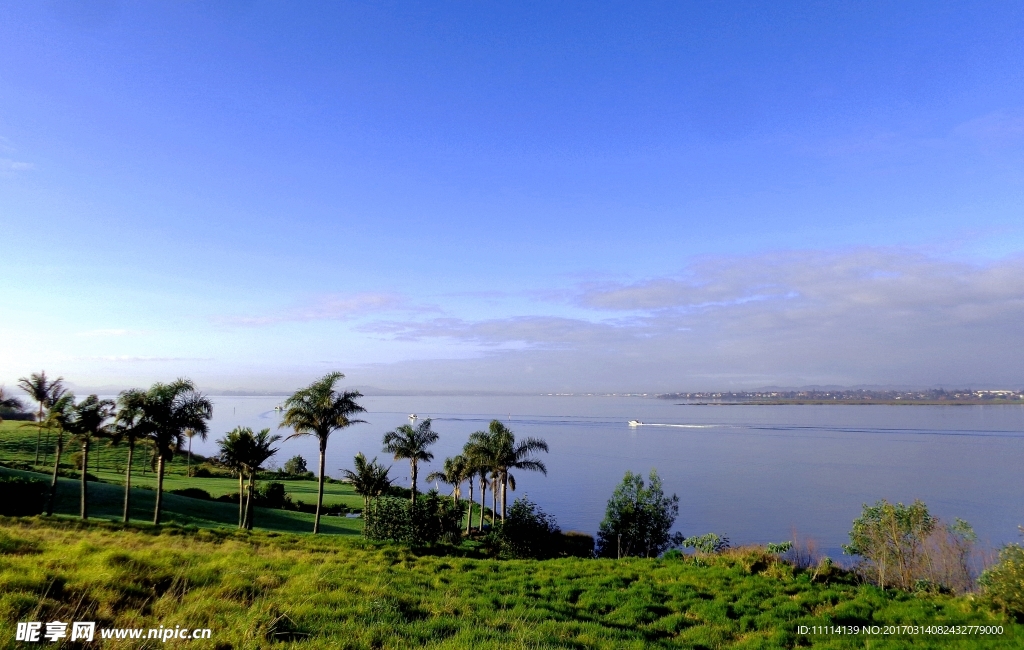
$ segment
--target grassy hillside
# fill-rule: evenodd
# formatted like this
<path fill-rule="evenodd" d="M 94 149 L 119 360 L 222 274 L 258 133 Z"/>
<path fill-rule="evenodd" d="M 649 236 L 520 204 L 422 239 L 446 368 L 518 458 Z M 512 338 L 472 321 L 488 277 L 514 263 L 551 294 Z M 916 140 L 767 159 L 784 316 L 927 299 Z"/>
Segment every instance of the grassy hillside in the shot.
<path fill-rule="evenodd" d="M 201 527 L 236 527 L 238 519 L 238 504 L 202 500 L 164 493 L 163 520 L 168 523 Z M 89 482 L 89 517 L 120 521 L 123 510 L 123 486 L 94 482 Z M 312 531 L 314 515 L 274 509 L 256 508 L 254 523 L 257 528 L 280 531 L 307 532 Z M 60 478 L 54 513 L 68 515 L 79 515 L 80 484 L 77 480 Z M 143 523 L 152 520 L 155 497 L 155 490 L 133 489 L 131 517 Z M 360 534 L 363 520 L 339 517 L 322 517 L 321 528 L 325 534 Z M 0 466 L 0 475 L 15 475 L 38 479 L 50 479 L 40 474 L 10 469 Z"/>
<path fill-rule="evenodd" d="M 193 478 L 185 475 L 186 461 L 177 457 L 169 465 L 165 481 L 164 514 L 167 522 L 204 527 L 237 525 L 238 512 L 237 504 L 200 500 L 169 494 L 171 490 L 189 487 L 201 488 L 215 497 L 239 491 L 237 480 L 229 478 Z M 90 457 L 90 473 L 97 476 L 101 482 L 89 482 L 89 508 L 91 517 L 120 520 L 123 509 L 123 484 L 127 453 L 123 447 L 110 447 L 104 443 L 95 445 Z M 33 467 L 48 474 L 34 473 L 3 467 L 3 463 L 27 464 L 31 466 L 35 455 L 36 432 L 34 425 L 26 426 L 24 422 L 2 422 L 0 426 L 0 474 L 14 474 L 48 481 L 53 459 L 52 444 L 48 446 L 50 467 L 41 463 Z M 133 486 L 132 517 L 141 521 L 151 521 L 155 496 L 155 485 L 155 477 L 148 465 L 148 454 L 143 450 L 133 463 Z M 303 532 L 312 531 L 313 514 L 256 508 L 255 527 L 281 531 Z M 79 482 L 72 478 L 61 478 L 58 487 L 56 513 L 77 515 L 79 511 Z M 325 486 L 325 504 L 342 503 L 351 507 L 363 507 L 362 499 L 347 485 L 333 483 Z M 321 524 L 323 532 L 329 534 L 359 534 L 362 526 L 362 520 L 337 517 L 324 517 Z M 317 485 L 315 481 L 282 481 L 292 499 L 315 503 Z M 77 447 L 70 444 L 62 458 L 62 469 L 76 473 L 70 455 Z M 99 458 L 99 470 L 94 466 L 93 457 Z"/>
<path fill-rule="evenodd" d="M 15 621 L 96 620 L 99 627 L 115 626 L 212 628 L 213 639 L 188 642 L 191 648 L 281 647 L 322 648 L 772 648 L 805 645 L 832 648 L 1003 648 L 1024 646 L 1024 629 L 1006 622 L 1002 637 L 907 636 L 884 638 L 797 635 L 797 625 L 862 624 L 994 623 L 992 616 L 966 598 L 893 592 L 857 584 L 842 573 L 820 582 L 786 565 L 772 565 L 763 551 L 738 550 L 699 566 L 691 559 L 500 561 L 416 554 L 407 548 L 371 544 L 358 538 L 143 527 L 124 530 L 109 524 L 80 524 L 74 520 L 0 519 L 0 645 L 11 648 Z"/>

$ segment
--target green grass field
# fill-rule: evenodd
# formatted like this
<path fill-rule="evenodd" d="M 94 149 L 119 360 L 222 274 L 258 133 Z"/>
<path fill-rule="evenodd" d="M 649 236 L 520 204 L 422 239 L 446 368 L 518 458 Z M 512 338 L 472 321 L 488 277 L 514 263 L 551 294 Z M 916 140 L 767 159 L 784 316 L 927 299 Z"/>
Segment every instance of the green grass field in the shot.
<path fill-rule="evenodd" d="M 14 626 L 17 621 L 95 620 L 99 627 L 209 627 L 212 639 L 187 642 L 194 648 L 504 648 L 729 648 L 760 649 L 808 646 L 827 648 L 1007 648 L 1024 646 L 1024 627 L 998 619 L 971 598 L 887 591 L 856 583 L 849 575 L 837 573 L 824 582 L 784 564 L 773 564 L 763 550 L 739 549 L 699 565 L 690 559 L 499 561 L 416 553 L 408 548 L 368 543 L 360 538 L 143 526 L 126 529 L 103 523 L 81 524 L 72 519 L 0 519 L 0 647 L 14 647 Z M 997 637 L 929 635 L 878 637 L 797 634 L 798 625 L 937 624 L 1002 624 L 1005 632 Z M 105 647 L 159 647 L 163 644 L 121 641 Z"/>
<path fill-rule="evenodd" d="M 238 504 L 200 500 L 169 494 L 171 490 L 193 487 L 205 490 L 214 497 L 239 491 L 237 480 L 229 478 L 195 478 L 185 475 L 186 461 L 177 457 L 169 465 L 164 481 L 164 518 L 169 522 L 203 527 L 237 526 Z M 90 455 L 90 472 L 102 481 L 89 483 L 89 505 L 91 517 L 120 520 L 123 511 L 124 475 L 127 454 L 125 448 L 96 444 Z M 0 465 L 6 462 L 32 463 L 35 454 L 36 430 L 34 426 L 27 427 L 21 422 L 2 422 L 0 426 Z M 154 488 L 157 479 L 148 464 L 146 453 L 137 453 L 137 462 L 133 462 L 132 519 L 152 521 L 155 494 Z M 271 530 L 299 532 L 312 531 L 313 514 L 272 509 L 256 508 L 255 527 Z M 59 482 L 55 512 L 75 516 L 79 511 L 80 483 L 73 478 L 62 478 Z M 363 500 L 348 485 L 332 483 L 325 485 L 324 504 L 342 503 L 351 507 L 362 508 Z M 329 534 L 359 534 L 363 520 L 338 517 L 324 517 L 321 524 L 323 532 Z M 293 500 L 316 503 L 317 481 L 293 480 L 282 481 Z M 53 452 L 51 448 L 48 467 L 42 463 L 33 467 L 46 474 L 15 470 L 0 466 L 0 474 L 15 474 L 48 481 L 52 470 Z M 64 450 L 61 467 L 70 472 L 78 471 L 72 466 L 71 453 L 78 448 L 72 444 Z M 94 467 L 93 456 L 99 457 L 99 471 Z"/>
<path fill-rule="evenodd" d="M 202 501 L 169 494 L 173 489 L 200 488 L 215 497 L 239 492 L 237 479 L 187 477 L 187 458 L 177 457 L 168 463 L 164 480 L 165 506 L 169 521 L 206 527 L 237 524 L 237 506 L 229 503 Z M 119 520 L 123 507 L 123 489 L 127 456 L 127 449 L 100 442 L 92 446 L 88 470 L 102 482 L 90 484 L 90 516 Z M 32 478 L 48 480 L 52 473 L 54 434 L 43 432 L 39 464 L 34 465 L 37 429 L 33 423 L 9 421 L 0 423 L 0 472 L 26 474 L 2 466 L 6 463 L 27 464 L 37 472 Z M 256 527 L 272 530 L 297 532 L 312 531 L 312 514 L 257 508 Z M 364 500 L 346 484 L 326 483 L 324 497 L 324 505 L 342 504 L 352 509 L 362 510 Z M 156 478 L 149 464 L 148 451 L 141 448 L 134 454 L 132 488 L 155 488 Z M 79 510 L 79 483 L 72 478 L 61 479 L 58 494 L 57 513 L 77 514 Z M 293 501 L 315 504 L 317 495 L 317 482 L 313 480 L 280 480 Z M 132 517 L 147 521 L 152 519 L 154 491 L 144 489 L 133 489 Z M 322 518 L 323 533 L 352 534 L 362 531 L 362 519 Z M 66 445 L 61 464 L 63 470 L 76 474 L 71 456 L 80 446 Z M 474 525 L 479 519 L 479 506 L 473 506 Z"/>

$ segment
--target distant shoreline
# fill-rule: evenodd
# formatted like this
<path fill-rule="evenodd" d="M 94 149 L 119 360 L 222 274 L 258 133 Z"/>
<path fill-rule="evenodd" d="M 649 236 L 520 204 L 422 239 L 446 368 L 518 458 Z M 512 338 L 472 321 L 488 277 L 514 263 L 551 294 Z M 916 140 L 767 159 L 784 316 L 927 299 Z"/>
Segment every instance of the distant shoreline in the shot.
<path fill-rule="evenodd" d="M 880 400 L 864 401 L 830 400 L 765 400 L 761 401 L 696 402 L 677 402 L 676 405 L 691 406 L 728 406 L 745 405 L 754 406 L 809 405 L 862 406 L 894 405 L 905 406 L 946 406 L 1013 405 L 1024 406 L 1024 401 L 1018 400 L 988 400 L 966 401 L 954 400 L 936 401 L 914 400 Z"/>

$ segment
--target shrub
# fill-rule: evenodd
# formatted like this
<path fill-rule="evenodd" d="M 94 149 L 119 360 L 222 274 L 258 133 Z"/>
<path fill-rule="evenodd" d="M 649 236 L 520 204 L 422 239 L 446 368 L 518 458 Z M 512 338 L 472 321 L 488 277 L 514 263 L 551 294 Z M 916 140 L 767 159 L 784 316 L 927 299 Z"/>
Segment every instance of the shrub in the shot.
<path fill-rule="evenodd" d="M 381 541 L 393 541 L 414 544 L 431 544 L 443 541 L 456 544 L 461 538 L 461 523 L 465 509 L 463 502 L 456 504 L 439 497 L 436 491 L 432 490 L 428 494 L 420 496 L 415 504 L 403 499 L 386 496 L 372 500 L 368 509 L 364 514 L 364 537 Z"/>
<path fill-rule="evenodd" d="M 294 505 L 286 494 L 284 484 L 277 482 L 270 482 L 262 485 L 256 488 L 254 505 L 267 508 L 286 509 L 294 509 Z"/>
<path fill-rule="evenodd" d="M 193 487 L 176 489 L 169 491 L 173 494 L 196 499 L 207 500 L 213 500 L 212 496 L 205 490 Z"/>
<path fill-rule="evenodd" d="M 706 555 L 720 553 L 730 548 L 730 541 L 727 536 L 714 533 L 708 533 L 703 535 L 686 538 L 682 545 L 686 547 L 695 549 L 696 552 Z"/>
<path fill-rule="evenodd" d="M 535 503 L 524 497 L 514 501 L 504 523 L 500 524 L 492 534 L 499 557 L 510 559 L 547 559 L 559 555 L 562 535 L 554 518 L 544 512 Z"/>
<path fill-rule="evenodd" d="M 574 557 L 590 558 L 594 557 L 595 544 L 595 540 L 593 536 L 584 532 L 574 531 L 568 531 L 560 535 L 559 544 L 559 555 L 563 556 Z"/>
<path fill-rule="evenodd" d="M 597 542 L 597 554 L 603 557 L 635 556 L 650 557 L 658 556 L 669 548 L 680 545 L 684 539 L 679 533 L 671 534 L 670 530 L 678 514 L 678 496 L 665 497 L 657 471 L 652 469 L 649 475 L 650 484 L 646 488 L 642 476 L 627 471 L 621 484 L 617 487 L 607 505 L 605 518 L 600 525 Z"/>
<path fill-rule="evenodd" d="M 49 484 L 44 481 L 11 476 L 0 476 L 0 514 L 7 516 L 31 516 L 41 514 L 49 491 Z"/>
<path fill-rule="evenodd" d="M 1019 622 L 1024 620 L 1024 548 L 1014 543 L 1001 549 L 998 562 L 982 574 L 979 580 L 985 598 L 993 608 L 1003 612 Z"/>

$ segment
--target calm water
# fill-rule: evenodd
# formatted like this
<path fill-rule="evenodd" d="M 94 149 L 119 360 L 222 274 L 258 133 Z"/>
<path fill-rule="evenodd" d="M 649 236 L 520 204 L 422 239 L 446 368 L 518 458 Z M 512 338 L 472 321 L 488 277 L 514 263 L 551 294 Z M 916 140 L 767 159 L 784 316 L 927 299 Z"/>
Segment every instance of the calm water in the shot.
<path fill-rule="evenodd" d="M 598 397 L 364 397 L 366 423 L 332 435 L 328 450 L 328 473 L 336 477 L 358 451 L 392 462 L 381 450 L 381 435 L 406 422 L 410 413 L 432 418 L 441 437 L 434 449 L 438 464 L 459 451 L 471 432 L 485 428 L 492 418 L 502 419 L 519 436 L 538 436 L 549 442 L 550 454 L 543 455 L 549 474 L 517 473 L 518 495 L 526 493 L 557 519 L 562 528 L 596 532 L 609 496 L 627 469 L 645 473 L 656 467 L 668 491 L 681 497 L 677 529 L 687 536 L 711 531 L 727 534 L 734 544 L 789 540 L 794 529 L 833 553 L 844 541 L 861 504 L 883 498 L 907 503 L 919 497 L 941 518 L 961 517 L 972 524 L 983 541 L 995 545 L 1018 540 L 1017 524 L 1024 524 L 1024 406 L 697 406 L 650 398 Z M 214 439 L 234 426 L 276 427 L 279 417 L 272 409 L 283 398 L 217 397 L 210 439 L 193 447 L 202 453 L 215 453 Z M 284 442 L 277 463 L 300 453 L 314 470 L 317 446 L 310 438 Z M 408 464 L 394 461 L 392 475 L 408 486 Z M 630 418 L 656 425 L 629 428 Z"/>

